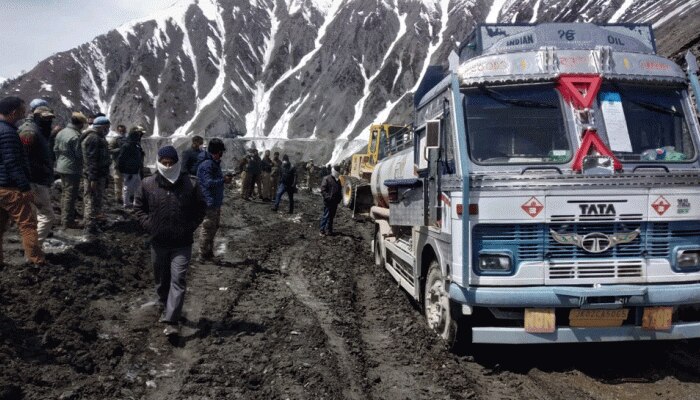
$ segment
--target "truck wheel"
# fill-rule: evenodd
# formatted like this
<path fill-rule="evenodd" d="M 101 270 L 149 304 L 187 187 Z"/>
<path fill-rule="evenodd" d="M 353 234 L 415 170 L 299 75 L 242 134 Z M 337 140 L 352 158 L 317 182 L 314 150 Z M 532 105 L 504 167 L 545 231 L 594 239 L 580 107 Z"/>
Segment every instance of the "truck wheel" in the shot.
<path fill-rule="evenodd" d="M 382 256 L 380 244 L 381 236 L 379 229 L 376 230 L 374 241 L 374 249 L 375 266 L 379 267 L 384 268 L 385 264 L 384 266 L 385 261 Z"/>
<path fill-rule="evenodd" d="M 343 187 L 343 196 L 342 200 L 345 207 L 349 208 L 353 208 L 354 203 L 354 199 L 357 182 L 354 178 L 349 177 L 345 179 L 345 183 Z"/>
<path fill-rule="evenodd" d="M 438 261 L 433 260 L 430 265 L 425 284 L 423 301 L 425 317 L 429 327 L 437 333 L 446 343 L 451 350 L 457 348 L 459 336 L 458 333 L 459 321 L 453 317 L 454 315 L 451 309 L 451 302 L 447 294 L 442 271 Z"/>

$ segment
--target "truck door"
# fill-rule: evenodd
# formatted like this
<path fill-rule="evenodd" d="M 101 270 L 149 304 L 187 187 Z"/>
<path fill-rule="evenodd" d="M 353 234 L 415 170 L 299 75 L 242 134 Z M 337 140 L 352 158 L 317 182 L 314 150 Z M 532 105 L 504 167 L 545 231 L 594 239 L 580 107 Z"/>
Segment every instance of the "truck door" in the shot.
<path fill-rule="evenodd" d="M 427 170 L 424 176 L 424 203 L 426 207 L 425 212 L 425 225 L 431 227 L 437 227 L 442 217 L 442 211 L 439 197 L 440 193 L 440 173 L 439 162 L 442 124 L 442 120 L 431 120 L 426 122 L 425 137 L 421 139 L 422 156 L 427 166 Z"/>

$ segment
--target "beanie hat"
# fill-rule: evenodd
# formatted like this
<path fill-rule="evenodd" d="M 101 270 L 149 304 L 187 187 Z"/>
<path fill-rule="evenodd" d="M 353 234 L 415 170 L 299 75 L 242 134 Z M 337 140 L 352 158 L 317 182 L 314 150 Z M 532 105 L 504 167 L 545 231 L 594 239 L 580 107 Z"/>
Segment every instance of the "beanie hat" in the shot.
<path fill-rule="evenodd" d="M 176 149 L 173 146 L 169 145 L 163 147 L 158 150 L 158 159 L 167 158 L 172 159 L 174 162 L 178 162 L 179 160 L 178 154 Z"/>
<path fill-rule="evenodd" d="M 106 126 L 111 124 L 110 120 L 106 117 L 105 116 L 101 116 L 96 118 L 95 118 L 93 122 L 93 126 Z"/>
<path fill-rule="evenodd" d="M 30 108 L 32 111 L 41 106 L 48 106 L 48 102 L 46 100 L 39 98 L 35 99 L 30 102 Z"/>
<path fill-rule="evenodd" d="M 88 121 L 84 114 L 80 112 L 73 112 L 71 115 L 71 119 L 73 119 L 81 121 L 82 123 L 86 123 Z"/>
<path fill-rule="evenodd" d="M 53 118 L 56 116 L 53 112 L 49 107 L 45 106 L 38 106 L 33 110 L 33 114 L 41 118 Z"/>

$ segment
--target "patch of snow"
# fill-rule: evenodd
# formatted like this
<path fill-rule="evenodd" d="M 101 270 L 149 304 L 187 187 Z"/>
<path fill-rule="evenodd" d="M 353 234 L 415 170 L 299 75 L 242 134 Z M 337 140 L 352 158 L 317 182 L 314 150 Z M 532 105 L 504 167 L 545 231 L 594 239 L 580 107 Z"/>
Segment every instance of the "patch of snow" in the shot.
<path fill-rule="evenodd" d="M 264 43 L 264 48 L 262 69 L 263 73 L 267 68 L 269 64 L 275 44 L 275 38 L 277 34 L 280 22 L 276 15 L 276 3 L 274 3 L 272 9 L 268 9 L 268 13 L 270 20 L 271 28 L 268 36 Z"/>
<path fill-rule="evenodd" d="M 154 98 L 153 92 L 151 91 L 150 86 L 148 82 L 144 77 L 142 74 L 139 78 L 139 81 L 142 85 L 144 89 L 149 96 L 150 98 Z"/>
<path fill-rule="evenodd" d="M 671 12 L 665 15 L 664 17 L 653 23 L 652 28 L 656 29 L 670 20 L 688 11 L 692 7 L 700 3 L 700 0 L 691 0 L 686 2 L 683 6 L 678 6 Z"/>
<path fill-rule="evenodd" d="M 291 120 L 294 116 L 299 108 L 305 103 L 309 96 L 308 94 L 302 98 L 299 98 L 293 102 L 289 105 L 273 127 L 267 137 L 270 138 L 276 138 L 283 139 L 289 137 L 289 124 Z"/>
<path fill-rule="evenodd" d="M 610 23 L 614 23 L 619 22 L 620 19 L 635 1 L 636 0 L 625 0 L 624 2 L 616 11 L 608 21 Z"/>
<path fill-rule="evenodd" d="M 488 14 L 485 20 L 486 23 L 497 23 L 499 15 L 501 12 L 507 0 L 494 0 Z"/>
<path fill-rule="evenodd" d="M 54 85 L 43 82 L 42 82 L 41 86 L 41 90 L 49 92 L 53 91 L 52 90 L 52 86 Z"/>
<path fill-rule="evenodd" d="M 529 22 L 531 23 L 535 23 L 537 20 L 537 18 L 539 10 L 541 4 L 541 0 L 537 0 L 534 7 L 533 8 L 533 13 L 531 18 Z"/>
<path fill-rule="evenodd" d="M 60 95 L 61 102 L 68 108 L 71 109 L 73 108 L 73 104 L 68 98 L 63 95 Z"/>

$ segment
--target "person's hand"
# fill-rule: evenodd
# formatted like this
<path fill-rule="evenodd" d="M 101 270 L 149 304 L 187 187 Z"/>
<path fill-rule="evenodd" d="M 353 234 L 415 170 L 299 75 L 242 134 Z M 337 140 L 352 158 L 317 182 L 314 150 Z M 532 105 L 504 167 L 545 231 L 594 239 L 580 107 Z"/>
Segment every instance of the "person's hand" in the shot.
<path fill-rule="evenodd" d="M 98 187 L 98 182 L 96 181 L 90 181 L 89 184 L 89 189 L 92 193 L 93 192 L 97 191 Z"/>

